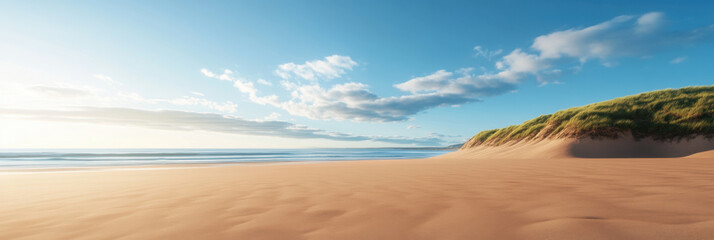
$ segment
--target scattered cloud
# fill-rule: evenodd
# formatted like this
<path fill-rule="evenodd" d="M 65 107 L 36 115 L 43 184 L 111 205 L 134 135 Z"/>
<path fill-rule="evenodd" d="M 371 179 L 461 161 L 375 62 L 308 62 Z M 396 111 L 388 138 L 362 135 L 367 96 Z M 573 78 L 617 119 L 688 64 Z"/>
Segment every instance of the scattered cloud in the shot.
<path fill-rule="evenodd" d="M 288 79 L 297 77 L 306 80 L 315 81 L 321 78 L 331 79 L 340 77 L 347 72 L 344 70 L 352 70 L 352 68 L 358 65 L 357 62 L 353 61 L 349 56 L 331 55 L 321 60 L 307 61 L 303 64 L 297 64 L 292 62 L 279 65 L 275 72 L 275 74 L 284 79 Z"/>
<path fill-rule="evenodd" d="M 234 86 L 244 93 L 248 93 L 252 102 L 281 108 L 293 115 L 314 119 L 388 122 L 408 120 L 411 116 L 435 107 L 452 106 L 482 101 L 482 98 L 512 92 L 526 79 L 535 78 L 540 84 L 559 83 L 558 79 L 565 75 L 578 73 L 587 62 L 595 60 L 606 66 L 612 66 L 618 57 L 645 57 L 668 47 L 685 45 L 708 39 L 714 34 L 714 25 L 686 31 L 667 31 L 663 12 L 651 12 L 640 15 L 623 15 L 595 25 L 558 31 L 536 37 L 529 49 L 516 48 L 495 62 L 494 71 L 482 68 L 482 74 L 472 74 L 474 68 L 462 68 L 455 71 L 439 70 L 429 75 L 416 77 L 393 86 L 406 93 L 402 95 L 382 97 L 371 92 L 366 84 L 355 82 L 343 83 L 324 88 L 315 80 L 339 78 L 358 64 L 349 57 L 337 55 L 328 56 L 323 60 L 308 61 L 303 64 L 287 63 L 279 66 L 275 73 L 282 78 L 281 86 L 290 93 L 289 100 L 280 101 L 277 95 L 259 97 L 253 82 L 227 77 L 235 82 Z M 501 55 L 504 51 L 500 49 L 493 51 L 477 46 L 473 49 L 479 57 L 491 58 Z M 206 76 L 220 78 L 215 74 L 206 71 Z M 311 82 L 291 81 L 303 79 Z"/>
<path fill-rule="evenodd" d="M 642 15 L 637 19 L 637 23 L 635 27 L 635 31 L 639 33 L 647 33 L 652 32 L 656 30 L 661 27 L 664 22 L 664 14 L 660 12 L 651 12 Z"/>
<path fill-rule="evenodd" d="M 281 81 L 281 85 L 287 90 L 291 91 L 291 99 L 286 101 L 280 101 L 278 95 L 259 96 L 258 91 L 253 83 L 244 79 L 236 78 L 227 72 L 224 78 L 234 82 L 234 86 L 241 92 L 248 94 L 251 101 L 264 105 L 270 105 L 281 108 L 293 115 L 302 116 L 313 119 L 325 119 L 386 122 L 407 120 L 410 116 L 427 109 L 439 106 L 457 105 L 471 102 L 480 101 L 479 97 L 496 95 L 515 89 L 513 84 L 489 78 L 485 78 L 469 74 L 470 69 L 461 69 L 458 76 L 444 70 L 440 70 L 428 76 L 415 78 L 403 83 L 394 85 L 399 89 L 412 94 L 395 97 L 380 97 L 371 92 L 365 84 L 353 82 L 335 85 L 328 89 L 324 89 L 318 83 L 306 84 L 301 84 L 285 80 Z M 204 75 L 214 78 L 222 77 L 203 68 Z"/>
<path fill-rule="evenodd" d="M 451 72 L 444 70 L 437 70 L 439 71 L 426 76 L 414 78 L 402 83 L 394 85 L 397 89 L 409 92 L 416 95 L 419 94 L 454 95 L 460 96 L 466 99 L 474 99 L 480 97 L 491 96 L 501 94 L 513 89 L 513 84 L 485 75 L 477 75 L 463 74 L 457 77 Z M 448 103 L 451 105 L 460 103 Z"/>
<path fill-rule="evenodd" d="M 185 97 L 170 99 L 147 99 L 143 101 L 154 104 L 155 103 L 167 103 L 180 106 L 203 106 L 213 110 L 216 110 L 222 112 L 232 113 L 236 111 L 238 105 L 230 101 L 228 101 L 221 103 L 215 102 L 204 98 L 188 96 L 183 96 Z"/>
<path fill-rule="evenodd" d="M 159 104 L 163 103 L 178 106 L 201 106 L 216 111 L 228 113 L 234 113 L 237 109 L 238 105 L 230 101 L 218 102 L 210 100 L 204 97 L 204 94 L 199 92 L 191 92 L 192 96 L 184 96 L 176 98 L 147 98 L 135 92 L 116 92 L 116 96 L 103 99 L 105 101 L 109 100 L 110 102 L 123 101 L 128 101 L 152 104 Z"/>
<path fill-rule="evenodd" d="M 503 49 L 491 50 L 486 49 L 481 46 L 476 46 L 472 49 L 476 52 L 474 56 L 477 57 L 482 57 L 487 59 L 490 60 L 494 57 L 495 57 L 503 53 Z"/>
<path fill-rule="evenodd" d="M 531 47 L 538 52 L 540 57 L 544 59 L 556 59 L 566 57 L 575 58 L 583 62 L 592 59 L 599 59 L 604 61 L 616 57 L 630 56 L 639 57 L 645 56 L 669 46 L 687 44 L 710 38 L 714 33 L 714 25 L 702 28 L 685 31 L 668 31 L 664 28 L 665 24 L 664 14 L 659 12 L 651 12 L 639 16 L 627 15 L 619 16 L 605 22 L 581 29 L 576 28 L 560 31 L 537 37 Z"/>
<path fill-rule="evenodd" d="M 261 78 L 260 77 L 257 81 L 257 83 L 268 86 L 272 86 L 272 83 L 268 81 Z"/>
<path fill-rule="evenodd" d="M 679 57 L 675 58 L 670 61 L 671 64 L 678 64 L 683 62 L 688 58 L 685 56 L 681 57 Z"/>
<path fill-rule="evenodd" d="M 473 67 L 469 67 L 467 68 L 462 68 L 458 69 L 455 71 L 456 73 L 464 75 L 469 74 L 472 72 L 473 72 L 474 68 Z"/>
<path fill-rule="evenodd" d="M 543 61 L 541 57 L 523 52 L 521 49 L 516 49 L 509 54 L 503 57 L 502 60 L 496 63 L 496 67 L 501 71 L 494 75 L 484 75 L 484 77 L 503 80 L 507 82 L 518 83 L 526 76 L 532 74 L 536 74 L 540 71 L 551 67 L 547 62 Z"/>
<path fill-rule="evenodd" d="M 603 66 L 613 66 L 616 58 L 623 57 L 647 57 L 656 52 L 669 47 L 686 45 L 711 38 L 714 34 L 714 25 L 702 28 L 684 31 L 673 31 L 665 29 L 665 21 L 664 14 L 660 12 L 651 12 L 640 15 L 622 15 L 601 23 L 587 27 L 564 30 L 536 37 L 530 49 L 536 53 L 529 53 L 520 49 L 516 49 L 496 64 L 497 69 L 502 70 L 492 76 L 511 82 L 520 82 L 524 77 L 533 76 L 542 84 L 556 82 L 559 77 L 568 73 L 577 73 L 585 63 L 591 60 L 598 60 Z"/>
<path fill-rule="evenodd" d="M 216 74 L 212 73 L 214 72 L 211 72 L 207 69 L 204 68 L 200 70 L 202 74 L 203 74 L 207 77 L 211 77 L 212 78 L 216 77 Z"/>
<path fill-rule="evenodd" d="M 204 76 L 221 80 L 228 81 L 234 81 L 232 78 L 233 73 L 231 70 L 227 69 L 226 68 L 222 74 L 218 74 L 214 73 L 207 69 L 204 68 L 200 70 L 203 75 L 204 73 Z"/>
<path fill-rule="evenodd" d="M 28 119 L 34 119 L 46 121 L 85 122 L 89 123 L 131 126 L 167 130 L 192 131 L 203 131 L 233 134 L 285 137 L 300 139 L 323 139 L 343 141 L 374 141 L 401 144 L 410 144 L 426 146 L 442 145 L 443 141 L 439 136 L 431 136 L 418 138 L 379 136 L 374 137 L 327 131 L 282 121 L 266 120 L 250 120 L 237 117 L 210 113 L 202 113 L 166 110 L 156 111 L 121 108 L 83 107 L 66 110 L 36 110 L 0 108 L 0 114 L 7 116 L 13 116 Z"/>
<path fill-rule="evenodd" d="M 416 125 L 408 125 L 406 128 L 409 130 L 421 128 L 420 126 Z"/>
<path fill-rule="evenodd" d="M 274 112 L 272 112 L 272 113 L 264 118 L 264 120 L 277 120 L 281 115 L 281 114 Z"/>
<path fill-rule="evenodd" d="M 281 85 L 284 89 L 289 91 L 294 89 L 297 88 L 298 85 L 296 83 L 289 81 L 285 80 L 282 80 L 280 83 Z"/>
<path fill-rule="evenodd" d="M 269 104 L 276 105 L 278 97 L 275 95 L 260 97 L 257 95 L 258 91 L 256 88 L 254 83 L 245 79 L 241 78 L 235 77 L 232 71 L 226 69 L 222 75 L 218 75 L 204 68 L 200 70 L 205 76 L 226 81 L 233 82 L 233 86 L 241 92 L 248 95 L 250 100 L 254 102 L 262 105 Z"/>
<path fill-rule="evenodd" d="M 295 84 L 288 87 L 292 90 L 290 100 L 280 102 L 277 96 L 272 95 L 270 101 L 265 101 L 263 97 L 253 96 L 254 102 L 272 105 L 283 109 L 293 115 L 302 116 L 314 119 L 325 119 L 386 122 L 407 120 L 410 116 L 430 108 L 446 105 L 454 105 L 478 101 L 480 97 L 496 95 L 515 89 L 513 84 L 488 78 L 482 78 L 472 75 L 463 75 L 455 76 L 450 72 L 440 70 L 428 76 L 416 78 L 400 84 L 395 85 L 398 89 L 409 92 L 412 94 L 395 97 L 380 97 L 371 92 L 365 84 L 353 82 L 335 85 L 328 89 L 324 89 L 318 84 L 299 85 Z"/>
<path fill-rule="evenodd" d="M 573 74 L 579 72 L 583 65 L 590 60 L 597 60 L 605 66 L 613 66 L 616 58 L 623 57 L 647 57 L 655 52 L 672 46 L 685 45 L 709 39 L 714 35 L 714 25 L 686 31 L 673 31 L 665 29 L 665 22 L 664 14 L 660 12 L 652 12 L 640 15 L 623 15 L 598 24 L 582 28 L 574 28 L 554 32 L 536 37 L 530 48 L 533 52 L 521 49 L 516 49 L 496 62 L 497 73 L 480 75 L 484 78 L 492 78 L 515 84 L 530 76 L 534 76 L 542 85 L 550 82 L 559 83 L 557 79 L 566 74 Z"/>

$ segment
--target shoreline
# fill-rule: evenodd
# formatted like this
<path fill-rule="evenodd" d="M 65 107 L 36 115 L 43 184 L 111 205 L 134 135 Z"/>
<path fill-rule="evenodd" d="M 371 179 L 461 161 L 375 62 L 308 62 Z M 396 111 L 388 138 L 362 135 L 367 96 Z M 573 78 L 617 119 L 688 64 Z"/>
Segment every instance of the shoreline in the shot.
<path fill-rule="evenodd" d="M 264 164 L 294 162 L 347 161 L 362 160 L 409 159 L 432 157 L 450 152 L 442 150 L 368 149 L 352 149 L 348 150 L 336 149 L 302 149 L 298 150 L 284 149 L 264 150 L 242 149 L 223 150 L 207 149 L 198 150 L 190 149 L 104 149 L 97 150 L 80 149 L 72 149 L 68 150 L 44 150 L 0 152 L 0 171 L 12 171 L 16 170 L 27 171 L 47 169 L 60 170 L 65 169 L 80 170 L 90 168 L 105 168 L 155 166 L 168 166 L 172 167 L 185 165 L 192 166 L 198 165 L 235 164 Z"/>
<path fill-rule="evenodd" d="M 226 167 L 235 166 L 261 166 L 284 165 L 314 164 L 342 162 L 354 162 L 371 161 L 420 160 L 430 158 L 419 158 L 415 159 L 409 158 L 397 158 L 393 159 L 366 159 L 344 160 L 324 160 L 302 161 L 280 161 L 258 162 L 235 162 L 213 163 L 172 163 L 156 164 L 134 165 L 119 165 L 97 166 L 71 167 L 34 168 L 23 168 L 19 167 L 9 168 L 0 168 L 0 175 L 7 174 L 26 174 L 38 173 L 85 172 L 120 171 L 126 171 L 139 170 L 143 171 L 148 170 L 164 170 L 181 169 L 204 168 Z M 440 154 L 438 157 L 444 156 Z"/>

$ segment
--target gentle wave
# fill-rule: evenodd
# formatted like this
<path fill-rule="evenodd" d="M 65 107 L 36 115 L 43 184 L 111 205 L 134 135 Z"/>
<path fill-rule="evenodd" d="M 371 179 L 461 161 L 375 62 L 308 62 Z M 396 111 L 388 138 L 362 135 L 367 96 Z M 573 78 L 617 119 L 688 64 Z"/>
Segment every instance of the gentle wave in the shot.
<path fill-rule="evenodd" d="M 232 152 L 228 153 L 222 152 L 210 153 L 64 153 L 42 152 L 37 153 L 8 153 L 0 154 L 0 158 L 6 157 L 9 158 L 30 158 L 53 157 L 97 157 L 102 156 L 125 157 L 167 157 L 196 156 L 225 156 L 248 155 L 257 155 L 274 154 L 272 155 L 283 154 L 288 155 L 291 153 L 238 153 Z"/>
<path fill-rule="evenodd" d="M 66 149 L 58 150 L 35 149 L 31 150 L 6 150 L 0 151 L 0 168 L 55 168 L 101 166 L 121 166 L 167 164 L 218 163 L 241 163 L 319 161 L 363 160 L 382 159 L 402 159 L 431 157 L 449 152 L 445 150 L 419 149 Z"/>

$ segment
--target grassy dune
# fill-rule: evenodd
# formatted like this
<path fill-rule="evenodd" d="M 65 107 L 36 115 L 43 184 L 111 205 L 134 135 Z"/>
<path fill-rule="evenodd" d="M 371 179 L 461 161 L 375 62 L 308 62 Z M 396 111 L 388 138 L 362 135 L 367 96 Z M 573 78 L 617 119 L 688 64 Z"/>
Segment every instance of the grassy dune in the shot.
<path fill-rule="evenodd" d="M 700 87 L 691 87 L 653 91 L 559 111 L 553 114 L 543 115 L 520 124 L 498 129 L 483 131 L 477 134 L 462 147 L 467 148 L 479 145 L 500 145 L 507 142 L 528 139 L 536 139 L 570 137 L 616 138 L 624 133 L 631 132 L 635 138 L 651 137 L 658 139 L 669 139 L 701 135 L 709 137 L 714 136 L 714 86 L 704 86 Z"/>

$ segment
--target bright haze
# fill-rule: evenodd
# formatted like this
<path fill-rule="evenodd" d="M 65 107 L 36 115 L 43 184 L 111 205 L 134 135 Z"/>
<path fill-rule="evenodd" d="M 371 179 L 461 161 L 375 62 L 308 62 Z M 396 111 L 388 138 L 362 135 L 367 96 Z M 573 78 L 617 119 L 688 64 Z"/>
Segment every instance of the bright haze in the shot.
<path fill-rule="evenodd" d="M 67 1 L 1 1 L 0 12 L 0 148 L 255 148 L 444 146 L 464 142 L 478 131 L 503 127 L 558 110 L 656 89 L 713 84 L 714 2 L 683 1 L 676 4 L 647 1 L 646 7 L 640 3 L 559 1 L 514 3 L 503 1 L 470 2 L 378 1 L 194 1 Z"/>

